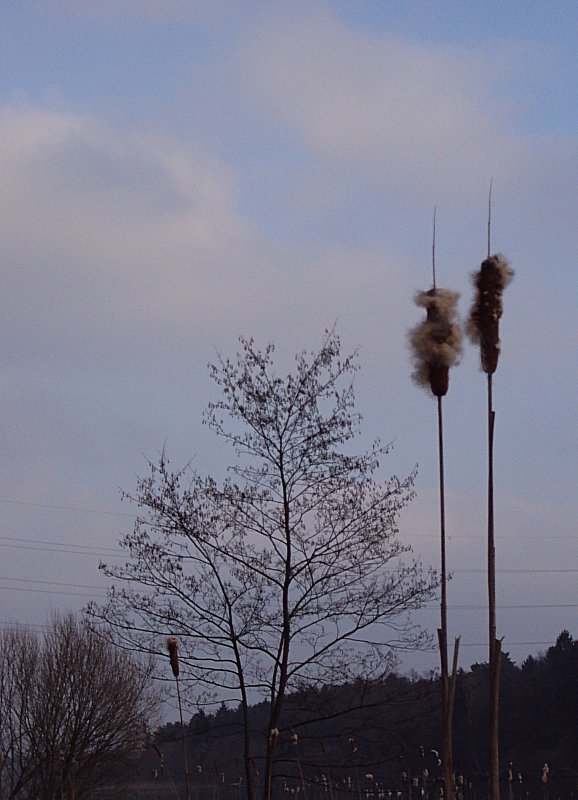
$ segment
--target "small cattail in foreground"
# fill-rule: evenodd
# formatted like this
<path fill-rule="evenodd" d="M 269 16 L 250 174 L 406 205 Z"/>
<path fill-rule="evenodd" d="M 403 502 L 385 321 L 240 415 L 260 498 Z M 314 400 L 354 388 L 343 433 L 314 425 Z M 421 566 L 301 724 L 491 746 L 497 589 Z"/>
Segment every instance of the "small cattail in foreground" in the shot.
<path fill-rule="evenodd" d="M 271 729 L 269 739 L 269 743 L 271 748 L 275 747 L 275 745 L 280 734 L 280 733 L 279 729 L 275 727 Z"/>
<path fill-rule="evenodd" d="M 550 772 L 549 767 L 547 763 L 544 763 L 543 767 L 542 768 L 542 773 L 541 780 L 543 784 L 547 784 L 548 780 L 549 770 Z"/>
<path fill-rule="evenodd" d="M 179 675 L 178 646 L 178 641 L 177 637 L 173 636 L 167 637 L 166 644 L 169 655 L 170 663 L 173 675 L 176 679 Z"/>
<path fill-rule="evenodd" d="M 426 319 L 416 326 L 410 333 L 409 338 L 413 354 L 414 367 L 413 378 L 419 385 L 428 386 L 436 397 L 444 397 L 448 390 L 449 376 L 449 368 L 457 364 L 461 353 L 461 332 L 458 324 L 456 307 L 459 295 L 449 290 L 433 288 L 428 291 L 417 293 L 415 299 L 416 304 L 426 309 Z"/>
<path fill-rule="evenodd" d="M 476 295 L 472 304 L 467 325 L 467 333 L 472 342 L 480 345 L 481 365 L 483 371 L 489 375 L 494 373 L 497 367 L 500 352 L 499 321 L 503 313 L 502 298 L 503 289 L 513 280 L 514 272 L 503 255 L 497 254 L 489 257 L 482 262 L 480 270 L 473 275 L 473 282 L 476 289 Z"/>

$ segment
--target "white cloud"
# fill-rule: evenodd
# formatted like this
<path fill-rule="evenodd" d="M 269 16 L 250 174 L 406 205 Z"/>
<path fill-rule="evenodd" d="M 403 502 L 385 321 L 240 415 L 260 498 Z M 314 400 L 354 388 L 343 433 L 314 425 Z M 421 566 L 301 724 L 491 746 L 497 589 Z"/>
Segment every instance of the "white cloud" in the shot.
<path fill-rule="evenodd" d="M 507 172 L 513 144 L 508 128 L 508 115 L 504 100 L 499 100 L 501 82 L 511 67 L 520 63 L 516 48 L 497 47 L 490 55 L 470 49 L 413 41 L 391 34 L 376 35 L 348 29 L 332 14 L 306 10 L 300 17 L 274 17 L 256 27 L 245 46 L 245 67 L 248 81 L 277 114 L 322 158 L 338 161 L 344 170 L 368 168 L 396 183 L 436 181 L 442 186 L 463 186 L 465 181 L 480 180 L 487 184 L 489 175 Z"/>
<path fill-rule="evenodd" d="M 190 350 L 201 339 L 205 354 L 207 342 L 230 343 L 240 333 L 261 338 L 287 339 L 289 350 L 317 342 L 324 328 L 337 320 L 343 333 L 352 337 L 354 345 L 371 336 L 371 326 L 378 324 L 391 346 L 382 350 L 400 352 L 395 325 L 402 326 L 403 292 L 410 298 L 409 275 L 380 249 L 370 246 L 318 247 L 306 254 L 277 246 L 238 209 L 238 176 L 232 168 L 192 142 L 185 146 L 167 137 L 117 130 L 90 116 L 31 108 L 4 108 L 0 114 L 0 169 L 4 177 L 0 203 L 4 224 L 0 239 L 9 264 L 2 325 L 13 343 L 11 357 L 74 359 L 101 354 L 107 358 L 146 357 L 147 349 L 163 343 L 165 348 Z M 389 309 L 385 315 L 378 295 L 387 296 Z"/>
<path fill-rule="evenodd" d="M 235 174 L 224 164 L 194 146 L 184 148 L 167 139 L 115 131 L 89 117 L 31 109 L 4 109 L 0 118 L 0 167 L 4 176 L 0 205 L 4 223 L 1 241 L 10 266 L 4 298 L 6 304 L 4 325 L 59 333 L 68 338 L 70 348 L 86 336 L 112 342 L 120 337 L 141 336 L 153 322 L 156 336 L 190 335 L 254 313 L 264 299 L 255 297 L 254 285 L 263 277 L 267 294 L 266 247 L 236 209 Z"/>

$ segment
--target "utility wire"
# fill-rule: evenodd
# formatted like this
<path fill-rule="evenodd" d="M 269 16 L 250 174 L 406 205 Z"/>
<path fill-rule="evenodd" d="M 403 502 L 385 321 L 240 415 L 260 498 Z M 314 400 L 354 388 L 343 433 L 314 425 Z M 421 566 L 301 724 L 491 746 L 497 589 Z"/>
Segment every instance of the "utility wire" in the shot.
<path fill-rule="evenodd" d="M 130 516 L 134 518 L 137 514 L 129 512 L 123 512 L 110 510 L 92 509 L 63 505 L 51 504 L 0 498 L 0 503 L 22 506 L 51 509 L 52 510 L 61 510 L 94 514 L 120 516 Z"/>
<path fill-rule="evenodd" d="M 0 581 L 9 581 L 15 583 L 25 584 L 25 586 L 0 586 L 0 590 L 34 591 L 42 593 L 50 593 L 50 589 L 40 589 L 28 588 L 32 583 L 46 587 L 52 587 L 77 589 L 94 589 L 101 592 L 107 587 L 92 585 L 71 583 L 28 578 L 16 578 L 0 575 Z M 578 608 L 578 603 L 560 603 L 558 604 L 509 604 L 497 606 L 498 608 L 507 610 L 518 609 L 541 609 Z M 450 604 L 447 609 L 456 610 L 483 610 L 487 606 L 474 604 Z M 66 592 L 56 591 L 53 593 L 92 597 L 94 593 L 80 592 Z M 431 608 L 438 601 L 427 601 L 422 608 Z"/>
<path fill-rule="evenodd" d="M 112 556 L 122 558 L 127 558 L 126 552 L 120 549 L 99 549 L 89 545 L 47 540 L 29 539 L 22 537 L 0 536 L 0 547 L 11 547 L 17 549 L 22 549 L 96 556 Z M 496 570 L 500 573 L 509 574 L 573 573 L 578 572 L 578 568 L 507 568 Z M 463 574 L 485 574 L 485 569 L 457 568 L 450 570 L 452 575 Z M 397 571 L 393 569 L 388 571 Z"/>

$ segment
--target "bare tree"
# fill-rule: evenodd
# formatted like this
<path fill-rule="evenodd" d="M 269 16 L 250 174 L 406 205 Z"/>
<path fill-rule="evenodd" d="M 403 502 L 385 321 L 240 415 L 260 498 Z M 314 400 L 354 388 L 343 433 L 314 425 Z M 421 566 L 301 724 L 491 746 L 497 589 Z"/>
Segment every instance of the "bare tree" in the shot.
<path fill-rule="evenodd" d="M 63 800 L 68 797 L 78 800 L 88 796 L 95 787 L 110 780 L 135 757 L 146 741 L 149 722 L 158 703 L 158 693 L 151 683 L 150 670 L 114 648 L 72 615 L 53 619 L 42 640 L 23 628 L 7 630 L 0 633 L 0 699 L 1 795 L 4 800 Z"/>
<path fill-rule="evenodd" d="M 27 741 L 27 722 L 31 715 L 32 693 L 31 689 L 37 667 L 39 646 L 36 637 L 26 631 L 6 630 L 0 636 L 0 756 L 1 760 L 0 783 L 3 798 L 26 797 L 28 786 L 33 780 L 33 774 L 35 770 L 35 750 Z"/>
<path fill-rule="evenodd" d="M 355 355 L 341 359 L 338 335 L 328 332 L 318 353 L 297 355 L 294 372 L 282 378 L 273 371 L 273 345 L 260 352 L 251 340 L 242 340 L 242 350 L 233 361 L 221 358 L 209 369 L 221 393 L 221 401 L 210 405 L 204 421 L 232 446 L 238 458 L 222 485 L 187 468 L 173 473 L 163 455 L 131 497 L 142 509 L 134 530 L 122 541 L 130 557 L 121 569 L 101 565 L 108 575 L 127 584 L 111 591 L 108 605 L 90 610 L 95 617 L 109 624 L 119 643 L 161 653 L 166 633 L 179 636 L 183 680 L 198 692 L 219 690 L 219 698 L 240 700 L 244 716 L 245 783 L 250 800 L 258 792 L 252 761 L 249 701 L 263 697 L 270 705 L 261 790 L 266 800 L 271 796 L 275 748 L 286 694 L 291 687 L 382 675 L 392 668 L 394 648 L 411 648 L 423 645 L 423 636 L 413 625 L 408 614 L 432 596 L 434 576 L 423 574 L 420 564 L 403 559 L 409 549 L 397 540 L 397 515 L 413 495 L 414 474 L 405 479 L 377 480 L 378 459 L 388 451 L 377 442 L 369 451 L 355 455 L 349 445 L 359 429 L 351 378 L 357 368 Z"/>

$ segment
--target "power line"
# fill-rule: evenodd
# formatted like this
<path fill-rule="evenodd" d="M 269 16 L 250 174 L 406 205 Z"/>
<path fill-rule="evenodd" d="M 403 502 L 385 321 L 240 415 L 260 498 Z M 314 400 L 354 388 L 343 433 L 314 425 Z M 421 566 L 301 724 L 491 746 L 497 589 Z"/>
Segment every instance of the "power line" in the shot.
<path fill-rule="evenodd" d="M 51 581 L 39 579 L 25 578 L 16 578 L 0 575 L 0 580 L 4 580 L 21 583 L 30 584 L 30 583 L 41 584 L 47 586 L 53 586 L 73 588 L 94 589 L 98 589 L 100 590 L 104 587 L 100 586 Z M 12 587 L 3 587 L 7 589 Z"/>
<path fill-rule="evenodd" d="M 52 510 L 60 510 L 94 514 L 120 516 L 128 516 L 135 517 L 134 513 L 109 510 L 93 509 L 71 506 L 17 500 L 0 498 L 0 503 L 22 506 L 51 509 Z"/>
<path fill-rule="evenodd" d="M 7 630 L 20 629 L 24 628 L 29 629 L 29 628 L 41 630 L 47 630 L 51 627 L 45 623 L 22 622 L 16 621 L 11 621 L 5 620 L 0 622 L 0 630 Z"/>
<path fill-rule="evenodd" d="M 32 592 L 41 594 L 58 595 L 85 597 L 101 597 L 105 598 L 107 595 L 101 591 L 92 593 L 82 592 L 64 591 L 49 589 L 38 589 L 31 587 L 24 587 L 18 586 L 6 587 L 0 586 L 0 591 L 6 590 L 24 592 L 28 593 Z"/>
<path fill-rule="evenodd" d="M 9 630 L 26 628 L 30 628 L 38 630 L 50 630 L 50 625 L 40 623 L 1 621 L 0 619 L 0 630 Z M 514 642 L 504 641 L 504 646 L 509 647 L 518 646 L 522 647 L 531 646 L 554 646 L 556 642 L 548 641 Z M 487 646 L 487 642 L 464 642 L 460 641 L 460 647 L 483 647 Z M 431 655 L 431 650 L 417 650 L 412 653 L 417 654 Z"/>
<path fill-rule="evenodd" d="M 125 553 L 111 549 L 101 550 L 89 545 L 76 544 L 68 542 L 59 542 L 44 540 L 27 539 L 23 537 L 0 536 L 0 547 L 11 547 L 17 549 L 24 549 L 53 552 L 59 552 L 75 554 L 112 556 L 126 558 Z M 578 572 L 578 568 L 521 568 L 519 569 L 499 569 L 495 572 L 502 574 L 549 574 L 566 573 L 570 574 Z M 459 568 L 451 570 L 451 575 L 487 574 L 485 569 Z M 16 544 L 21 542 L 26 544 Z M 396 571 L 392 569 L 387 571 Z"/>
<path fill-rule="evenodd" d="M 504 649 L 511 647 L 542 646 L 554 646 L 556 642 L 549 641 L 511 642 L 504 639 L 502 644 Z M 460 650 L 462 647 L 487 647 L 489 642 L 462 642 L 460 638 Z M 437 651 L 429 650 L 417 650 L 412 651 L 412 655 L 419 654 L 429 655 Z"/>
<path fill-rule="evenodd" d="M 29 543 L 46 545 L 67 546 L 81 547 L 87 549 L 97 549 L 90 545 L 77 544 L 69 542 L 57 542 L 46 540 L 29 539 L 25 537 L 15 537 L 0 535 L 0 540 Z"/>
<path fill-rule="evenodd" d="M 84 583 L 80 584 L 65 582 L 52 581 L 32 578 L 16 578 L 5 576 L 0 576 L 0 581 L 8 581 L 25 584 L 28 586 L 31 584 L 40 584 L 43 586 L 51 587 L 89 589 L 94 589 L 100 591 L 109 587 L 112 579 L 107 577 L 107 586 L 88 585 Z M 0 589 L 19 589 L 22 587 L 8 586 L 0 586 Z M 124 585 L 136 582 L 122 581 Z M 139 594 L 148 594 L 147 592 L 143 592 L 141 587 Z M 86 596 L 93 596 L 87 593 Z"/>
<path fill-rule="evenodd" d="M 108 549 L 97 549 L 90 545 L 85 545 L 44 540 L 29 540 L 22 537 L 12 537 L 0 536 L 0 547 L 8 547 L 14 549 L 22 549 L 45 552 L 53 552 L 82 555 L 113 557 L 126 557 L 126 555 L 118 550 Z"/>
<path fill-rule="evenodd" d="M 0 542 L 0 547 L 10 547 L 14 549 L 22 549 L 43 552 L 62 553 L 78 555 L 86 555 L 94 557 L 101 556 L 116 558 L 120 558 L 127 557 L 122 554 L 110 551 L 106 553 L 94 551 L 75 550 L 71 549 L 51 547 L 44 547 L 20 545 L 11 545 Z"/>
<path fill-rule="evenodd" d="M 574 573 L 578 572 L 578 568 L 523 568 L 521 569 L 496 569 L 496 573 L 507 574 L 534 574 L 567 573 Z M 475 574 L 486 573 L 485 569 L 456 569 L 451 571 L 452 574 Z"/>
<path fill-rule="evenodd" d="M 27 540 L 23 538 L 0 536 L 0 547 L 8 547 L 14 549 L 22 549 L 40 552 L 47 552 L 110 558 L 130 559 L 125 552 L 110 549 L 106 550 L 98 550 L 89 545 L 80 545 L 39 540 Z M 541 575 L 546 574 L 573 574 L 578 573 L 578 568 L 529 568 L 525 569 L 496 569 L 497 574 Z M 451 571 L 451 576 L 464 575 L 486 575 L 486 570 L 481 569 L 455 569 Z M 42 543 L 48 546 L 38 546 L 38 544 L 19 544 L 15 542 L 28 542 L 26 541 Z M 386 571 L 395 572 L 394 568 Z"/>
<path fill-rule="evenodd" d="M 71 583 L 28 578 L 16 578 L 0 575 L 0 581 L 9 581 L 15 583 L 25 584 L 25 587 L 17 586 L 0 586 L 0 590 L 7 591 L 13 590 L 18 591 L 33 591 L 39 593 L 69 594 L 73 596 L 79 596 L 94 597 L 95 593 L 85 592 L 74 592 L 60 591 L 60 589 L 94 589 L 102 593 L 98 596 L 107 596 L 101 592 L 107 587 L 92 585 Z M 512 604 L 496 606 L 501 610 L 509 610 L 578 608 L 578 603 L 561 603 L 559 604 Z M 448 605 L 449 610 L 485 610 L 488 606 L 469 604 Z M 30 585 L 37 584 L 46 587 L 58 587 L 53 591 L 49 588 L 34 588 Z M 434 601 L 424 604 L 423 608 L 430 609 L 434 606 Z"/>
<path fill-rule="evenodd" d="M 0 503 L 12 505 L 45 509 L 58 510 L 109 516 L 123 516 L 135 518 L 138 513 L 116 511 L 107 509 L 95 509 L 57 504 L 42 503 L 33 501 L 17 500 L 5 498 L 0 498 Z M 402 538 L 412 538 L 429 539 L 433 541 L 437 540 L 438 534 L 434 533 L 430 534 L 426 533 L 411 533 L 403 536 Z M 479 539 L 480 537 L 475 534 L 450 534 L 447 539 L 451 540 Z M 576 537 L 572 535 L 562 536 L 549 534 L 548 540 L 572 540 Z M 520 539 L 521 537 L 516 534 L 511 534 L 504 533 L 500 534 L 500 539 Z M 524 534 L 524 541 L 531 539 L 540 540 L 544 539 L 541 535 L 532 536 Z"/>
<path fill-rule="evenodd" d="M 549 609 L 572 608 L 578 608 L 578 604 L 513 604 L 511 605 L 497 605 L 496 608 L 500 610 L 525 609 Z M 482 606 L 457 605 L 448 607 L 454 610 L 458 610 L 471 609 L 482 610 L 487 608 L 487 606 Z"/>
<path fill-rule="evenodd" d="M 514 646 L 553 646 L 555 642 L 542 641 L 522 642 L 511 642 L 504 639 L 503 643 L 502 641 L 503 648 L 506 648 Z M 463 644 L 465 647 L 487 647 L 489 642 L 467 642 Z M 462 644 L 460 640 L 460 648 Z"/>

